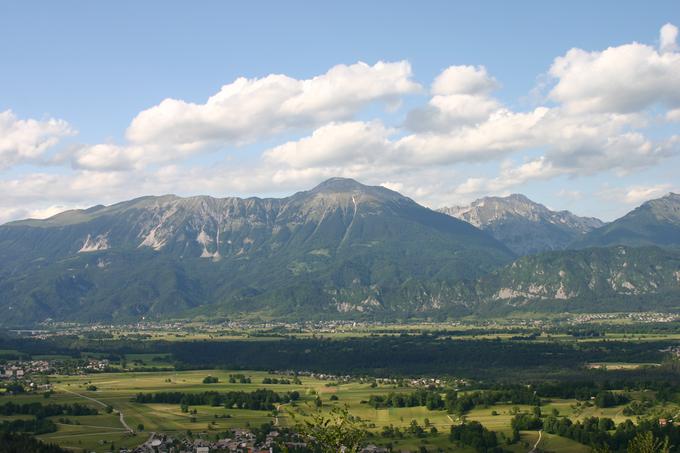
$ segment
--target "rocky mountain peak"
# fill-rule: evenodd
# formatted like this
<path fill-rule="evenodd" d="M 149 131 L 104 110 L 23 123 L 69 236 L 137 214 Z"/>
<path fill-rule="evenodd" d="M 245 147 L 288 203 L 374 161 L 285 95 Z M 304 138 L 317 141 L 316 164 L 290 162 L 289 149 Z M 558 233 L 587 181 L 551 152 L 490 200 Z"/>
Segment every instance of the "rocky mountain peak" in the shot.
<path fill-rule="evenodd" d="M 654 214 L 657 219 L 667 222 L 676 224 L 680 224 L 680 194 L 676 194 L 672 192 L 663 197 L 645 202 L 640 208 L 643 209 L 648 209 Z"/>
<path fill-rule="evenodd" d="M 680 247 L 680 194 L 670 193 L 665 196 L 657 199 L 647 201 L 622 217 L 613 221 L 605 226 L 589 233 L 580 241 L 573 246 L 583 248 L 583 247 L 620 245 L 639 246 L 654 245 L 664 247 Z"/>
<path fill-rule="evenodd" d="M 448 214 L 466 221 L 482 229 L 491 224 L 509 217 L 519 216 L 534 221 L 543 221 L 558 225 L 565 224 L 584 232 L 603 225 L 599 219 L 586 217 L 579 217 L 568 211 L 553 211 L 542 204 L 533 201 L 521 194 L 512 194 L 505 197 L 486 197 L 475 200 L 470 205 L 442 208 L 441 211 Z"/>
<path fill-rule="evenodd" d="M 334 178 L 313 189 L 282 198 L 146 197 L 90 210 L 73 211 L 45 220 L 31 220 L 0 226 L 0 275 L 13 275 L 11 284 L 0 285 L 0 310 L 7 312 L 9 303 L 27 308 L 12 311 L 13 322 L 50 318 L 107 319 L 136 319 L 140 316 L 156 317 L 202 309 L 213 315 L 217 307 L 225 313 L 250 312 L 285 313 L 341 313 L 412 309 L 421 311 L 439 307 L 443 297 L 454 292 L 461 281 L 474 278 L 514 259 L 514 254 L 487 234 L 464 222 L 433 211 L 384 187 L 365 186 L 353 180 Z M 32 309 L 39 300 L 40 312 Z"/>
<path fill-rule="evenodd" d="M 371 186 L 362 184 L 353 179 L 349 178 L 333 177 L 321 183 L 306 193 L 313 194 L 334 194 L 339 193 L 368 195 L 376 198 L 385 199 L 407 198 L 396 192 L 381 186 Z"/>
<path fill-rule="evenodd" d="M 541 204 L 533 201 L 521 194 L 513 194 L 505 197 L 485 197 L 474 201 L 469 205 L 441 209 L 442 212 L 470 223 L 489 232 L 497 239 L 507 244 L 512 250 L 521 255 L 551 250 L 563 249 L 580 236 L 604 224 L 599 219 L 577 216 L 568 211 L 553 211 Z"/>
<path fill-rule="evenodd" d="M 400 202 L 414 203 L 413 201 L 396 192 L 381 186 L 368 186 L 349 178 L 332 178 L 321 183 L 311 190 L 297 193 L 288 199 L 289 207 L 305 205 L 307 211 L 321 208 L 325 210 L 335 207 L 353 210 L 360 205 L 379 207 L 391 202 Z"/>
<path fill-rule="evenodd" d="M 368 190 L 370 186 L 366 186 L 351 178 L 333 177 L 322 182 L 312 189 L 311 192 L 335 192 L 358 191 Z"/>

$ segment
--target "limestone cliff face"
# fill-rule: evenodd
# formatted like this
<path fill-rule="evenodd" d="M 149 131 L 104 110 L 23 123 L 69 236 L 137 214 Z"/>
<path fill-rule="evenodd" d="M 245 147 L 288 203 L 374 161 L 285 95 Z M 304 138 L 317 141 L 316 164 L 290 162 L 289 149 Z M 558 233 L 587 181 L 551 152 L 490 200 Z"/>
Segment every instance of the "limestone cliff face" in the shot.
<path fill-rule="evenodd" d="M 616 247 L 550 252 L 538 255 L 522 257 L 511 264 L 482 278 L 478 285 L 481 300 L 519 305 L 537 301 L 584 300 L 595 302 L 599 299 L 614 299 L 618 297 L 660 295 L 666 295 L 676 299 L 680 293 L 680 281 L 677 276 L 680 271 L 680 252 L 652 247 L 632 247 L 616 246 Z"/>

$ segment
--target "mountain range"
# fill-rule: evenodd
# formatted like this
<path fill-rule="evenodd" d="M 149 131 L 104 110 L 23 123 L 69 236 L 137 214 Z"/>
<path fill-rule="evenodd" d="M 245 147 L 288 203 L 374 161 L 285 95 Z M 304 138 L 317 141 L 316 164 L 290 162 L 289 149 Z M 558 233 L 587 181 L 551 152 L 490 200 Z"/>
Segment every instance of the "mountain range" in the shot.
<path fill-rule="evenodd" d="M 443 305 L 457 281 L 475 278 L 513 260 L 514 254 L 491 236 L 467 223 L 421 206 L 410 199 L 385 188 L 365 186 L 349 179 L 331 179 L 310 190 L 279 199 L 189 197 L 145 197 L 109 206 L 65 212 L 46 220 L 25 220 L 0 226 L 0 306 L 10 322 L 26 322 L 37 319 L 116 320 L 163 317 L 206 312 L 213 314 L 263 313 L 271 316 L 357 313 L 380 310 L 393 311 L 426 310 Z"/>
<path fill-rule="evenodd" d="M 638 246 L 656 245 L 662 247 L 680 247 L 680 194 L 670 193 L 661 198 L 648 201 L 624 216 L 602 227 L 591 231 L 571 245 L 578 248 L 597 246 L 625 245 Z"/>
<path fill-rule="evenodd" d="M 479 228 L 488 232 L 518 255 L 527 255 L 554 250 L 563 250 L 588 233 L 603 226 L 604 222 L 596 218 L 578 216 L 568 211 L 553 211 L 541 204 L 534 202 L 519 193 L 504 197 L 487 197 L 479 199 L 466 206 L 445 207 L 439 211 L 454 217 L 466 221 Z"/>
<path fill-rule="evenodd" d="M 499 312 L 511 309 L 558 312 L 579 311 L 593 312 L 604 311 L 677 311 L 680 307 L 680 254 L 677 250 L 654 247 L 619 246 L 547 252 L 542 254 L 521 257 L 513 263 L 482 277 L 476 284 L 480 312 Z"/>
<path fill-rule="evenodd" d="M 87 322 L 192 317 L 284 318 L 288 319 L 431 316 L 451 316 L 521 309 L 640 309 L 673 308 L 680 298 L 680 256 L 677 231 L 680 201 L 676 194 L 649 202 L 622 218 L 605 225 L 597 219 L 579 217 L 566 211 L 554 212 L 520 195 L 479 200 L 468 207 L 435 212 L 386 187 L 365 186 L 351 179 L 333 178 L 312 189 L 283 198 L 235 198 L 148 196 L 112 205 L 67 211 L 45 220 L 26 220 L 0 225 L 0 309 L 4 313 L 0 325 L 29 325 L 49 319 Z"/>

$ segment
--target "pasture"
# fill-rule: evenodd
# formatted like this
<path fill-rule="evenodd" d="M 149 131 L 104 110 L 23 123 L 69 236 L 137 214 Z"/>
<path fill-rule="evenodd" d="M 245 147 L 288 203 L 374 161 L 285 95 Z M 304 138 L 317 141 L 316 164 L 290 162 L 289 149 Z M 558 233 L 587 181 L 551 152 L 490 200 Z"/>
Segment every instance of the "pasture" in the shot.
<path fill-rule="evenodd" d="M 189 431 L 196 435 L 213 437 L 231 428 L 257 427 L 269 422 L 281 426 L 292 426 L 291 412 L 310 410 L 318 395 L 321 399 L 323 412 L 337 406 L 347 406 L 352 414 L 366 420 L 375 436 L 370 442 L 384 445 L 390 443 L 396 448 L 416 451 L 421 445 L 448 451 L 456 451 L 448 440 L 449 426 L 462 422 L 461 418 L 442 410 L 429 410 L 424 407 L 395 407 L 375 409 L 366 403 L 371 395 L 384 395 L 392 391 L 407 393 L 414 391 L 414 387 L 398 387 L 392 384 L 381 384 L 373 388 L 370 383 L 356 381 L 345 383 L 300 376 L 301 384 L 262 384 L 263 378 L 282 377 L 259 371 L 198 370 L 190 371 L 104 373 L 75 376 L 50 376 L 55 391 L 48 400 L 41 394 L 5 396 L 0 399 L 0 404 L 10 400 L 17 402 L 81 403 L 97 408 L 99 415 L 69 417 L 65 422 L 56 420 L 59 431 L 39 436 L 43 440 L 79 451 L 109 451 L 112 443 L 118 448 L 135 446 L 145 441 L 152 432 L 163 432 L 172 435 L 184 435 Z M 248 392 L 264 388 L 281 394 L 295 390 L 301 394 L 299 401 L 281 405 L 274 411 L 228 409 L 222 406 L 191 406 L 189 412 L 182 412 L 179 404 L 143 404 L 132 401 L 137 393 L 176 392 L 189 393 L 243 391 Z M 489 407 L 477 407 L 463 416 L 467 421 L 475 420 L 504 437 L 511 434 L 510 420 L 517 411 L 530 412 L 531 406 L 497 404 Z M 575 400 L 552 400 L 542 407 L 545 414 L 556 408 L 560 415 L 575 419 L 591 416 L 608 416 L 619 422 L 627 419 L 622 413 L 623 406 L 604 409 L 592 407 L 577 407 Z M 391 425 L 405 431 L 413 420 L 430 430 L 432 426 L 439 432 L 425 437 L 380 438 L 381 428 Z M 555 452 L 587 451 L 587 448 L 570 440 L 544 434 L 540 445 Z M 537 432 L 523 432 L 521 442 L 508 448 L 514 451 L 527 451 L 526 446 L 537 442 Z M 229 383 L 229 375 L 241 372 L 250 378 L 251 383 Z M 130 359 L 143 362 L 155 360 L 157 364 L 159 358 L 138 356 Z M 203 379 L 207 376 L 218 377 L 219 383 L 204 384 Z M 130 433 L 121 420 L 120 413 L 124 421 L 134 432 Z M 107 414 L 107 405 L 113 409 Z"/>

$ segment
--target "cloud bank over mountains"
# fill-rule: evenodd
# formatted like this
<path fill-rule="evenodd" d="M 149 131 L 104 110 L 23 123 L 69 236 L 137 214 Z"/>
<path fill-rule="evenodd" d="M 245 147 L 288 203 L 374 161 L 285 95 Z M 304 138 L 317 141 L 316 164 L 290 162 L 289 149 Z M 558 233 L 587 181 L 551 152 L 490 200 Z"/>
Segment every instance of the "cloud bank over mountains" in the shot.
<path fill-rule="evenodd" d="M 571 49 L 554 59 L 537 88 L 541 101 L 523 110 L 501 101 L 502 76 L 490 74 L 484 66 L 449 65 L 428 84 L 416 79 L 415 70 L 408 61 L 342 64 L 304 80 L 277 73 L 258 78 L 241 77 L 223 86 L 203 103 L 168 98 L 134 115 L 120 143 L 79 143 L 76 126 L 62 118 L 23 119 L 10 110 L 0 113 L 0 191 L 5 195 L 0 202 L 0 222 L 26 216 L 46 216 L 64 207 L 85 206 L 149 193 L 268 194 L 292 192 L 333 176 L 346 176 L 399 190 L 430 206 L 458 204 L 479 196 L 516 191 L 530 182 L 606 174 L 621 177 L 662 164 L 680 153 L 680 53 L 677 27 L 668 23 L 661 28 L 658 44 L 629 43 L 600 50 Z M 625 188 L 604 188 L 596 196 L 621 203 L 635 203 L 662 190 L 677 190 L 677 181 L 652 181 L 648 186 L 632 184 Z M 460 170 L 479 163 L 494 166 L 496 172 L 475 174 Z"/>

